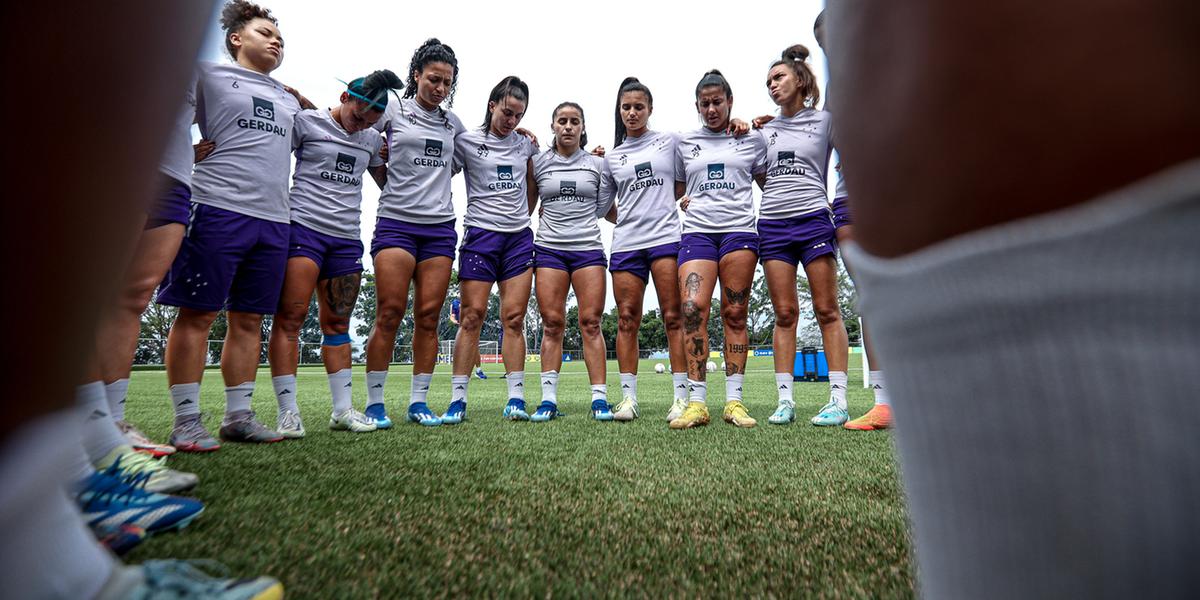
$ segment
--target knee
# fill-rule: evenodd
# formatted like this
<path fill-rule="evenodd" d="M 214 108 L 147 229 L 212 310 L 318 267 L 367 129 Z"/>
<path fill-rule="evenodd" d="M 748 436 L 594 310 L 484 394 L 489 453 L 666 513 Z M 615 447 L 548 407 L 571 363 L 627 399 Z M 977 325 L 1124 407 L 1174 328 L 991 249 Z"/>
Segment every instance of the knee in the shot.
<path fill-rule="evenodd" d="M 682 317 L 679 310 L 674 308 L 662 310 L 662 317 L 665 329 L 670 332 L 679 331 L 682 327 Z"/>
<path fill-rule="evenodd" d="M 560 313 L 543 313 L 542 318 L 544 336 L 557 338 L 562 336 L 565 328 L 565 321 L 564 316 Z"/>
<path fill-rule="evenodd" d="M 397 303 L 380 303 L 377 312 L 375 326 L 388 331 L 396 330 L 399 326 L 404 314 L 405 307 Z"/>
<path fill-rule="evenodd" d="M 777 327 L 788 329 L 796 327 L 798 319 L 798 307 L 794 305 L 777 305 L 775 308 L 775 322 Z"/>
<path fill-rule="evenodd" d="M 830 303 L 814 306 L 814 311 L 816 319 L 821 326 L 836 325 L 842 321 L 840 309 L 835 301 Z"/>
<path fill-rule="evenodd" d="M 483 317 L 483 311 L 475 308 L 468 308 L 464 306 L 461 310 L 459 319 L 460 323 L 460 328 L 471 331 L 477 331 L 481 328 Z"/>
<path fill-rule="evenodd" d="M 145 310 L 149 303 L 159 282 L 159 281 L 148 277 L 140 280 L 136 280 L 131 282 L 121 295 L 119 300 L 121 308 L 127 311 L 140 314 Z"/>
<path fill-rule="evenodd" d="M 522 332 L 524 327 L 524 312 L 518 312 L 502 316 L 502 320 L 506 331 L 513 333 Z"/>
<path fill-rule="evenodd" d="M 601 321 L 600 317 L 596 315 L 588 315 L 586 316 L 580 315 L 580 328 L 582 336 L 589 338 L 597 337 L 601 335 L 600 321 Z"/>
<path fill-rule="evenodd" d="M 247 336 L 259 337 L 261 333 L 262 319 L 262 315 L 241 313 L 235 316 L 229 314 L 228 323 L 229 332 Z"/>
<path fill-rule="evenodd" d="M 177 329 L 203 331 L 206 335 L 216 318 L 218 312 L 203 312 L 185 308 L 180 310 L 172 326 L 172 331 Z"/>
<path fill-rule="evenodd" d="M 349 319 L 335 318 L 321 323 L 322 333 L 326 335 L 333 335 L 348 334 L 350 322 Z"/>
<path fill-rule="evenodd" d="M 618 309 L 618 327 L 619 331 L 627 333 L 632 332 L 636 332 L 640 326 L 640 316 L 637 311 L 631 308 L 622 307 Z"/>
<path fill-rule="evenodd" d="M 747 314 L 745 305 L 732 305 L 722 307 L 721 316 L 724 326 L 732 330 L 744 330 L 746 327 L 746 322 Z"/>
<path fill-rule="evenodd" d="M 701 304 L 693 300 L 687 300 L 682 303 L 681 310 L 684 328 L 686 333 L 694 333 L 703 329 L 708 317 L 708 307 Z"/>
<path fill-rule="evenodd" d="M 437 309 L 432 309 L 423 306 L 421 310 L 415 311 L 414 318 L 414 328 L 419 330 L 426 331 L 436 330 L 440 315 L 440 307 Z"/>

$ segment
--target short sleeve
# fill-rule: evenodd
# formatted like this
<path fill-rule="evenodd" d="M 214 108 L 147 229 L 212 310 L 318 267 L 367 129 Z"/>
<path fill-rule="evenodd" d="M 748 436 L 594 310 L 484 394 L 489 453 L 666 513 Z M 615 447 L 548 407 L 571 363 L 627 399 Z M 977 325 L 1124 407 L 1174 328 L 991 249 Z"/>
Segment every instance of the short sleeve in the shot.
<path fill-rule="evenodd" d="M 677 182 L 686 183 L 686 170 L 682 153 L 682 142 L 676 142 L 674 146 L 675 147 L 674 156 L 674 163 L 675 179 Z"/>
<path fill-rule="evenodd" d="M 303 144 L 307 131 L 306 121 L 305 117 L 308 111 L 302 111 L 294 117 L 291 139 L 291 147 L 294 152 L 297 149 Z"/>
<path fill-rule="evenodd" d="M 400 102 L 389 102 L 382 117 L 371 127 L 376 130 L 385 133 L 388 131 L 392 122 L 397 117 Z"/>
<path fill-rule="evenodd" d="M 370 137 L 372 141 L 370 145 L 371 155 L 368 164 L 369 167 L 376 167 L 384 165 L 385 163 L 381 155 L 381 150 L 385 140 L 383 134 L 375 134 Z"/>
<path fill-rule="evenodd" d="M 759 130 L 755 135 L 753 142 L 755 146 L 754 149 L 755 153 L 752 171 L 754 175 L 759 175 L 764 174 L 767 170 L 767 161 L 768 159 L 767 146 L 763 130 Z"/>
<path fill-rule="evenodd" d="M 615 180 L 612 174 L 610 165 L 608 160 L 604 158 L 599 166 L 600 185 L 599 186 L 597 204 L 597 217 L 602 218 L 607 215 L 616 198 L 616 187 Z"/>

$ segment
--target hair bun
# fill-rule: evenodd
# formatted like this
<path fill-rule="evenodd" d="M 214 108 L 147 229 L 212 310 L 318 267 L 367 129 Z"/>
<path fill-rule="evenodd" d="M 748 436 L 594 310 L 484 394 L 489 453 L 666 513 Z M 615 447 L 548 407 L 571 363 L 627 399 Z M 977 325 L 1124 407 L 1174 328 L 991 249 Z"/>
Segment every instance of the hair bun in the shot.
<path fill-rule="evenodd" d="M 810 55 L 809 51 L 803 44 L 796 44 L 789 47 L 782 52 L 781 57 L 783 60 L 796 61 L 804 61 L 808 59 Z"/>
<path fill-rule="evenodd" d="M 720 76 L 723 77 L 723 74 L 717 69 L 713 69 L 705 73 L 705 76 L 712 75 Z"/>

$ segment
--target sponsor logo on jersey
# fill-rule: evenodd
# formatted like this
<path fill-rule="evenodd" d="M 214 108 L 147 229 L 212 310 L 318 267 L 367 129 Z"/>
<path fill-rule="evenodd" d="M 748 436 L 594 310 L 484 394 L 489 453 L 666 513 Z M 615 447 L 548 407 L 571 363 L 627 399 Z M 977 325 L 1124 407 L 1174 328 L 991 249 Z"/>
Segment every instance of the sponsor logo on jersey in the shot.
<path fill-rule="evenodd" d="M 425 139 L 425 143 L 424 156 L 431 157 L 440 158 L 442 154 L 443 145 L 441 140 Z"/>
<path fill-rule="evenodd" d="M 512 181 L 513 177 L 513 170 L 512 166 L 508 165 L 497 165 L 497 178 L 501 181 Z"/>
<path fill-rule="evenodd" d="M 798 167 L 794 151 L 779 151 L 777 154 L 777 161 L 776 165 L 768 170 L 767 177 L 775 177 L 787 175 L 806 175 L 806 170 L 802 167 Z"/>
<path fill-rule="evenodd" d="M 572 196 L 576 195 L 576 181 L 571 181 L 565 180 L 560 182 L 560 196 Z"/>
<path fill-rule="evenodd" d="M 710 180 L 725 180 L 725 171 L 723 163 L 715 163 L 707 165 L 707 178 Z"/>
<path fill-rule="evenodd" d="M 795 155 L 794 151 L 779 151 L 777 155 L 778 164 L 781 166 L 793 166 L 795 159 Z"/>
<path fill-rule="evenodd" d="M 697 191 L 702 192 L 716 190 L 733 190 L 736 186 L 733 182 L 725 181 L 725 168 L 724 163 L 707 164 L 707 177 L 708 181 L 697 186 Z"/>
<path fill-rule="evenodd" d="M 273 103 L 267 100 L 256 97 L 252 97 L 253 109 L 253 113 L 255 117 L 274 120 L 275 113 Z"/>
<path fill-rule="evenodd" d="M 654 174 L 652 166 L 650 162 L 645 162 L 635 165 L 635 171 L 636 181 L 629 186 L 630 192 L 655 186 L 661 186 L 665 183 L 662 178 L 654 178 Z"/>
<path fill-rule="evenodd" d="M 356 163 L 356 157 L 343 153 L 337 153 L 336 170 L 345 173 L 353 173 Z"/>
<path fill-rule="evenodd" d="M 635 165 L 635 175 L 638 180 L 646 179 L 653 176 L 653 170 L 650 162 L 646 162 Z"/>
<path fill-rule="evenodd" d="M 496 165 L 497 182 L 488 184 L 488 188 L 493 191 L 510 190 L 520 188 L 520 183 L 514 180 L 513 167 L 510 165 Z"/>

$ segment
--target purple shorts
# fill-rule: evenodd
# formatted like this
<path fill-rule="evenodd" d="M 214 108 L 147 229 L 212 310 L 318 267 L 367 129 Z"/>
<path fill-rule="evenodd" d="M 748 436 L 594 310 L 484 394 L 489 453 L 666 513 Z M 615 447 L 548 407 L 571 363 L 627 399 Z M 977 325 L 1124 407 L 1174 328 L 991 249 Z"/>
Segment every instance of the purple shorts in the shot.
<path fill-rule="evenodd" d="M 632 273 L 640 278 L 645 282 L 649 282 L 650 269 L 653 262 L 662 258 L 677 259 L 681 245 L 677 242 L 670 243 L 637 250 L 618 252 L 612 253 L 609 270 L 613 272 L 623 271 Z"/>
<path fill-rule="evenodd" d="M 567 251 L 534 245 L 534 259 L 536 268 L 546 268 L 564 271 L 570 274 L 580 269 L 593 266 L 605 267 L 608 263 L 602 250 Z"/>
<path fill-rule="evenodd" d="M 164 189 L 155 199 L 147 213 L 147 219 L 144 226 L 144 231 L 169 224 L 177 223 L 185 225 L 189 223 L 191 208 L 191 192 L 188 186 L 172 178 L 164 176 Z"/>
<path fill-rule="evenodd" d="M 533 266 L 534 256 L 533 235 L 530 227 L 516 232 L 496 232 L 468 225 L 465 231 L 462 244 L 459 249 L 459 279 L 464 279 L 494 282 L 506 280 L 521 274 Z"/>
<path fill-rule="evenodd" d="M 835 227 L 828 211 L 823 209 L 787 219 L 759 219 L 758 226 L 760 245 L 759 259 L 764 263 L 769 260 L 778 260 L 787 262 L 793 265 L 806 265 L 819 257 L 826 255 L 836 256 L 837 250 Z"/>
<path fill-rule="evenodd" d="M 371 254 L 373 258 L 381 251 L 390 248 L 400 248 L 412 255 L 418 263 L 434 257 L 445 257 L 454 258 L 457 239 L 454 220 L 436 224 L 412 224 L 384 217 L 378 217 L 371 245 Z"/>
<path fill-rule="evenodd" d="M 353 240 L 330 235 L 314 230 L 292 221 L 290 228 L 290 239 L 288 258 L 303 257 L 311 259 L 320 269 L 319 279 L 323 280 L 363 271 L 362 261 L 363 245 L 360 240 Z"/>
<path fill-rule="evenodd" d="M 689 261 L 696 260 L 708 260 L 717 262 L 731 252 L 742 250 L 749 250 L 757 254 L 759 243 L 758 235 L 754 233 L 738 232 L 728 233 L 684 233 L 681 240 L 678 264 L 682 265 Z"/>
<path fill-rule="evenodd" d="M 187 234 L 171 267 L 160 286 L 157 300 L 159 304 L 183 307 L 203 311 L 231 310 L 259 314 L 273 314 L 276 310 L 281 292 L 288 256 L 289 224 L 265 220 L 202 204 L 194 204 Z"/>
<path fill-rule="evenodd" d="M 833 218 L 833 223 L 836 228 L 851 225 L 852 223 L 849 206 L 846 198 L 839 198 L 834 200 L 832 204 Z"/>

